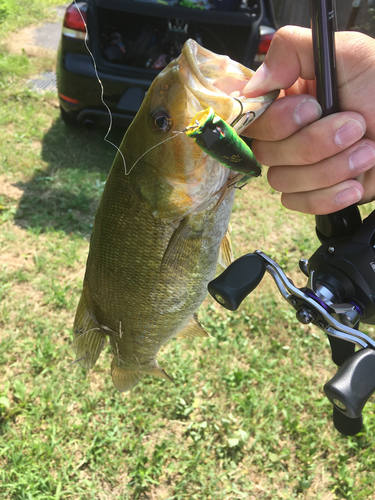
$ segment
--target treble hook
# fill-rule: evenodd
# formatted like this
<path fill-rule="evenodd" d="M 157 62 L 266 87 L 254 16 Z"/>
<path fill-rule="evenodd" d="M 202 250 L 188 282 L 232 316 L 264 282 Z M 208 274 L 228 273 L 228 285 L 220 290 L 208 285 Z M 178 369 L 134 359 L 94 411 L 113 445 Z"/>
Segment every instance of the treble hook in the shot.
<path fill-rule="evenodd" d="M 253 111 L 249 111 L 245 113 L 243 113 L 243 104 L 241 100 L 235 97 L 233 99 L 237 101 L 240 105 L 240 109 L 241 108 L 240 112 L 230 125 L 232 128 L 246 115 L 246 119 L 243 125 L 243 126 L 247 126 L 252 122 L 256 115 Z"/>

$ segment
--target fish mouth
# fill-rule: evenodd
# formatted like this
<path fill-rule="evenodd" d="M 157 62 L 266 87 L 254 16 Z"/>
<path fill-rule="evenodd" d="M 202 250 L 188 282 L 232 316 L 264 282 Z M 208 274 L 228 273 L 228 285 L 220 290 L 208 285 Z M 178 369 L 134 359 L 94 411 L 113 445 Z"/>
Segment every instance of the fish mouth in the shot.
<path fill-rule="evenodd" d="M 214 108 L 215 113 L 228 123 L 237 122 L 235 127 L 238 133 L 262 114 L 273 101 L 277 98 L 279 91 L 277 90 L 255 98 L 247 98 L 242 91 L 255 72 L 226 56 L 216 54 L 201 46 L 195 40 L 189 39 L 185 43 L 180 56 L 177 60 L 180 80 L 190 92 L 190 97 L 187 102 L 187 114 L 193 117 L 197 112 L 210 107 Z"/>

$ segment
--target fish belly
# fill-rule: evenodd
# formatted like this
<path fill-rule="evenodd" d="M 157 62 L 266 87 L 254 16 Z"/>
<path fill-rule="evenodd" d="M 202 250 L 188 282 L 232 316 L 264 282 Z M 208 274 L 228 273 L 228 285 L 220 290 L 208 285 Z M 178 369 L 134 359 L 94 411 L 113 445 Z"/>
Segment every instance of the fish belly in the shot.
<path fill-rule="evenodd" d="M 234 190 L 229 190 L 226 196 L 213 200 L 203 211 L 190 215 L 179 221 L 166 222 L 153 216 L 150 210 L 140 199 L 129 178 L 122 175 L 114 169 L 109 176 L 96 217 L 90 247 L 83 292 L 76 316 L 74 330 L 75 339 L 74 344 L 81 365 L 88 369 L 94 365 L 106 338 L 109 338 L 113 353 L 112 377 L 118 390 L 128 390 L 138 381 L 142 372 L 168 378 L 156 361 L 156 355 L 162 345 L 185 328 L 192 328 L 193 315 L 205 298 L 208 282 L 214 277 L 220 245 L 227 230 L 234 197 Z"/>

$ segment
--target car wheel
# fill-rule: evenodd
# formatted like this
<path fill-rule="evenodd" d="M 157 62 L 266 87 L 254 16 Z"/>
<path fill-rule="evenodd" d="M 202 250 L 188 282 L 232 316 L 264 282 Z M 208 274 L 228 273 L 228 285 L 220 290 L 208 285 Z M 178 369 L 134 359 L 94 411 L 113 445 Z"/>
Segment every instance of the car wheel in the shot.
<path fill-rule="evenodd" d="M 72 125 L 77 124 L 77 121 L 75 117 L 67 112 L 60 106 L 60 111 L 62 120 L 68 125 Z"/>

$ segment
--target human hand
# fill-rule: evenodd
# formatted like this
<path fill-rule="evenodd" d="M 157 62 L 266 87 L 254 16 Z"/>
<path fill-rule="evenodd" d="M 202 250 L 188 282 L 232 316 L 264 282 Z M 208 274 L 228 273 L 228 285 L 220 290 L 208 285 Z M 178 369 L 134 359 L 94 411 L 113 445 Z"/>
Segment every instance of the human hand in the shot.
<path fill-rule="evenodd" d="M 252 149 L 259 162 L 269 166 L 268 181 L 273 188 L 282 193 L 281 201 L 286 208 L 312 214 L 325 214 L 337 211 L 354 203 L 367 203 L 375 197 L 375 69 L 375 40 L 363 34 L 352 32 L 336 32 L 336 55 L 340 113 L 333 114 L 318 120 L 321 115 L 321 108 L 314 97 L 316 93 L 312 38 L 310 29 L 288 26 L 281 29 L 276 33 L 264 63 L 245 88 L 244 92 L 247 97 L 256 97 L 281 87 L 280 96 L 255 123 L 250 125 L 243 134 L 254 138 Z"/>

